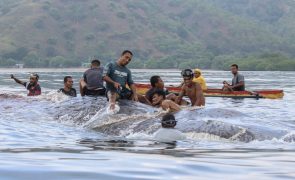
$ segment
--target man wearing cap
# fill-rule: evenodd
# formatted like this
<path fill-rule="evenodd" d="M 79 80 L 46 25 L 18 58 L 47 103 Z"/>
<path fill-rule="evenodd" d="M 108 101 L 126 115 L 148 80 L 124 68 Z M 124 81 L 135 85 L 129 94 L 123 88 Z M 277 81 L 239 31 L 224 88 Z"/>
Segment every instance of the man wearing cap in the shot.
<path fill-rule="evenodd" d="M 103 69 L 104 68 L 100 67 L 100 61 L 96 59 L 91 61 L 91 68 L 84 72 L 83 77 L 80 81 L 80 90 L 81 96 L 86 96 L 84 95 L 91 96 L 104 96 L 105 94 L 105 88 L 103 85 L 103 81 L 102 77 L 103 73 Z"/>
<path fill-rule="evenodd" d="M 162 117 L 162 121 L 161 122 L 162 128 L 161 128 L 153 134 L 153 139 L 160 142 L 173 142 L 178 140 L 182 140 L 186 139 L 186 137 L 183 133 L 176 129 L 175 128 L 176 124 L 177 126 L 177 122 L 173 114 L 167 114 Z"/>
<path fill-rule="evenodd" d="M 24 82 L 16 78 L 15 78 L 13 74 L 11 74 L 11 78 L 14 79 L 15 82 L 22 85 L 26 87 L 26 89 L 30 92 L 28 92 L 27 96 L 36 96 L 41 95 L 41 88 L 38 82 L 39 77 L 38 74 L 34 73 L 30 75 L 30 77 L 29 82 Z"/>
<path fill-rule="evenodd" d="M 202 89 L 203 90 L 207 90 L 207 87 L 206 82 L 203 76 L 202 77 L 202 73 L 200 69 L 194 69 L 194 75 L 193 82 L 196 82 L 200 84 Z"/>

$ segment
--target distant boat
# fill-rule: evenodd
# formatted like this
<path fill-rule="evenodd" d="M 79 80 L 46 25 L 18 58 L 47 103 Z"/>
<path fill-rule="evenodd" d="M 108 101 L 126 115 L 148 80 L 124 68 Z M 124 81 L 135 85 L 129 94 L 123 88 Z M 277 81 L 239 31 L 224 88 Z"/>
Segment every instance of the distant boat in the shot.
<path fill-rule="evenodd" d="M 284 94 L 283 90 L 263 90 L 243 91 L 235 91 L 229 92 L 223 91 L 220 89 L 209 89 L 203 91 L 206 98 L 207 97 L 219 97 L 238 98 L 254 98 L 258 99 L 261 98 L 276 99 L 283 98 Z M 142 95 L 144 95 L 147 90 L 151 88 L 150 84 L 144 84 L 139 83 L 135 84 L 137 88 L 137 92 Z M 169 90 L 169 92 L 178 94 L 180 91 L 181 90 L 180 87 L 170 86 L 164 87 Z"/>

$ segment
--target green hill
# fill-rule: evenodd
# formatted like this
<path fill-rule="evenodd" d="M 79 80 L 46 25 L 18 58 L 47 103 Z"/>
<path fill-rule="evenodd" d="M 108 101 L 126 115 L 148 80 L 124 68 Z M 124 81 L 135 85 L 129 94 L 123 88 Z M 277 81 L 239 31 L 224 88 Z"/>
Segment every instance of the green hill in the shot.
<path fill-rule="evenodd" d="M 156 0 L 141 1 L 137 0 L 47 0 L 0 0 L 0 66 L 11 66 L 17 63 L 24 63 L 26 67 L 71 67 L 80 66 L 82 62 L 88 62 L 90 58 L 95 56 L 105 62 L 116 59 L 122 50 L 129 49 L 133 51 L 135 56 L 130 66 L 140 68 L 181 68 L 194 67 L 220 69 L 226 69 L 230 63 L 236 62 L 240 64 L 243 69 L 254 70 L 295 70 L 295 1 L 289 0 L 167 0 L 160 1 Z"/>

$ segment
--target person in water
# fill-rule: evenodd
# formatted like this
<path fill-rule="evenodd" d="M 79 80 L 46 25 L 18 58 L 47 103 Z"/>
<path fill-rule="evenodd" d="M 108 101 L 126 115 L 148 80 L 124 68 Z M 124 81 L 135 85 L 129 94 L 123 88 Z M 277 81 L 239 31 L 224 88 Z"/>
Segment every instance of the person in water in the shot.
<path fill-rule="evenodd" d="M 194 69 L 194 75 L 193 82 L 196 82 L 200 84 L 202 89 L 203 90 L 207 90 L 207 87 L 206 82 L 203 76 L 202 77 L 202 73 L 200 69 Z"/>
<path fill-rule="evenodd" d="M 27 95 L 28 96 L 36 96 L 41 95 L 41 88 L 38 82 L 39 79 L 39 75 L 35 73 L 34 73 L 30 75 L 29 82 L 24 82 L 16 78 L 15 78 L 13 74 L 11 74 L 11 78 L 14 79 L 15 82 L 24 86 L 25 86 L 25 88 L 29 91 Z"/>
<path fill-rule="evenodd" d="M 73 80 L 71 76 L 65 76 L 64 79 L 64 88 L 59 89 L 58 93 L 59 92 L 63 92 L 62 93 L 68 96 L 76 97 L 77 96 L 76 91 L 73 87 Z"/>
<path fill-rule="evenodd" d="M 164 110 L 167 110 L 171 112 L 175 112 L 180 110 L 181 109 L 180 106 L 171 100 L 166 99 L 166 95 L 164 91 L 162 90 L 157 90 L 153 92 L 152 97 L 152 106 L 156 107 L 160 107 Z"/>
<path fill-rule="evenodd" d="M 153 134 L 153 139 L 157 141 L 164 142 L 171 142 L 179 140 L 183 140 L 187 138 L 186 137 L 183 133 L 176 129 L 175 128 L 176 124 L 177 126 L 177 121 L 175 120 L 175 116 L 172 114 L 169 113 L 165 115 L 162 118 L 161 122 L 162 128 L 161 128 Z"/>
<path fill-rule="evenodd" d="M 190 69 L 186 69 L 182 71 L 181 74 L 183 78 L 184 82 L 181 88 L 181 90 L 178 97 L 177 103 L 180 104 L 183 97 L 184 96 L 186 95 L 190 99 L 192 107 L 193 106 L 205 106 L 205 97 L 204 97 L 202 89 L 199 83 L 193 82 L 193 77 L 194 75 L 192 70 Z"/>
<path fill-rule="evenodd" d="M 80 89 L 81 96 L 104 96 L 106 91 L 104 86 L 103 83 L 103 69 L 104 68 L 100 67 L 100 61 L 96 59 L 91 61 L 91 68 L 84 72 L 83 77 L 80 81 L 79 85 Z"/>
<path fill-rule="evenodd" d="M 132 51 L 126 50 L 122 52 L 120 57 L 116 62 L 112 62 L 107 64 L 104 69 L 103 75 L 103 79 L 106 83 L 106 89 L 107 93 L 106 93 L 109 100 L 110 105 L 110 109 L 113 110 L 115 109 L 115 103 L 117 99 L 126 99 L 131 100 L 138 101 L 138 96 L 136 91 L 136 87 L 133 80 L 132 81 L 132 76 L 131 72 L 126 66 L 131 62 L 133 55 Z M 129 86 L 130 90 L 126 87 L 126 83 Z"/>
<path fill-rule="evenodd" d="M 177 97 L 175 94 L 172 93 L 168 93 L 170 92 L 164 87 L 164 83 L 160 76 L 154 75 L 156 76 L 152 76 L 150 79 L 151 88 L 145 93 L 145 96 L 150 103 L 151 105 L 152 100 L 152 96 L 155 91 L 160 90 L 164 91 L 166 96 L 166 100 L 167 99 L 174 101 L 178 98 Z"/>
<path fill-rule="evenodd" d="M 229 83 L 225 81 L 223 82 L 223 86 L 222 90 L 225 91 L 245 91 L 245 83 L 244 76 L 238 72 L 239 68 L 238 70 L 238 66 L 237 64 L 233 64 L 232 66 L 231 64 L 231 71 L 233 75 L 232 83 L 230 85 Z"/>

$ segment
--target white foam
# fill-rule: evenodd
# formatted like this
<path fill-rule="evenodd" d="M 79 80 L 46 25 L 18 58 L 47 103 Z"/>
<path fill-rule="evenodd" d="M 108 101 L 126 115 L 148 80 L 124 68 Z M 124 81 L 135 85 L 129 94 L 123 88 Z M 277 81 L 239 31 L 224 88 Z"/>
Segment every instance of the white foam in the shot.
<path fill-rule="evenodd" d="M 120 110 L 120 106 L 117 104 L 115 104 L 115 108 L 114 109 L 110 109 L 110 107 L 111 105 L 108 106 L 106 110 L 106 113 L 110 115 L 112 115 L 117 114 Z"/>

